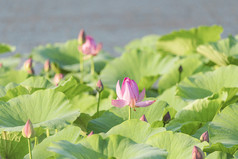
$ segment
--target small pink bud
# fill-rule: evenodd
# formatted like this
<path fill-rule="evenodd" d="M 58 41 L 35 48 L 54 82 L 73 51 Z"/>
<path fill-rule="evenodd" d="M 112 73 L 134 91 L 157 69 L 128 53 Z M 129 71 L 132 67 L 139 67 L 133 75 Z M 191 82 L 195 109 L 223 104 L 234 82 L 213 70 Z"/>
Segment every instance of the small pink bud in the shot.
<path fill-rule="evenodd" d="M 205 154 L 204 153 L 199 147 L 195 146 L 194 146 L 192 154 L 192 159 L 205 159 Z"/>
<path fill-rule="evenodd" d="M 51 68 L 50 64 L 50 60 L 49 59 L 45 61 L 44 66 L 44 70 L 45 72 L 49 72 Z"/>
<path fill-rule="evenodd" d="M 200 140 L 201 142 L 205 141 L 209 142 L 209 135 L 207 130 L 206 132 L 205 132 L 200 136 Z"/>
<path fill-rule="evenodd" d="M 140 119 L 142 121 L 148 122 L 144 114 Z"/>
<path fill-rule="evenodd" d="M 163 120 L 164 124 L 167 124 L 171 119 L 170 113 L 168 112 L 164 115 Z"/>
<path fill-rule="evenodd" d="M 54 78 L 54 82 L 57 87 L 58 85 L 61 80 L 62 78 L 63 80 L 63 76 L 64 77 L 62 73 L 59 73 L 55 74 Z"/>
<path fill-rule="evenodd" d="M 23 137 L 27 138 L 31 138 L 35 136 L 35 134 L 33 126 L 30 120 L 27 120 L 27 121 L 23 129 L 22 128 L 22 133 Z"/>
<path fill-rule="evenodd" d="M 88 135 L 88 137 L 94 134 L 94 132 L 92 130 Z"/>
<path fill-rule="evenodd" d="M 32 67 L 32 62 L 33 62 L 32 58 L 27 59 L 24 63 L 24 69 L 27 71 L 31 69 Z"/>
<path fill-rule="evenodd" d="M 3 64 L 1 62 L 0 64 L 0 68 L 2 68 Z"/>
<path fill-rule="evenodd" d="M 104 87 L 102 81 L 100 80 L 99 79 L 96 85 L 96 89 L 99 93 L 103 91 Z"/>
<path fill-rule="evenodd" d="M 86 39 L 86 34 L 84 30 L 85 29 L 81 29 L 79 34 L 78 37 L 78 41 L 79 45 L 83 45 L 85 43 Z"/>

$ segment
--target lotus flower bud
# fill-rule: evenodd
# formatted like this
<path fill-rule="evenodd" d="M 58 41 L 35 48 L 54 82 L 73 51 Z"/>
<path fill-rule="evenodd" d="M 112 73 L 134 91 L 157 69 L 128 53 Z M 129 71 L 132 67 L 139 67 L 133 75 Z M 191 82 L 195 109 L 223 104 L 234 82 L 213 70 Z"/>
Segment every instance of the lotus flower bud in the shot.
<path fill-rule="evenodd" d="M 24 69 L 27 71 L 31 69 L 32 67 L 32 61 L 33 63 L 32 58 L 30 58 L 28 59 L 24 62 Z"/>
<path fill-rule="evenodd" d="M 180 65 L 178 69 L 179 73 L 182 73 L 183 69 L 182 65 Z"/>
<path fill-rule="evenodd" d="M 201 142 L 205 141 L 209 142 L 209 135 L 207 130 L 206 132 L 205 132 L 200 136 L 200 140 Z"/>
<path fill-rule="evenodd" d="M 78 37 L 78 41 L 79 45 L 83 45 L 85 43 L 86 39 L 86 34 L 84 30 L 85 29 L 81 29 Z"/>
<path fill-rule="evenodd" d="M 1 62 L 0 64 L 0 68 L 2 68 L 3 64 Z"/>
<path fill-rule="evenodd" d="M 45 61 L 44 66 L 44 70 L 45 72 L 49 72 L 51 68 L 50 61 L 49 59 Z"/>
<path fill-rule="evenodd" d="M 30 120 L 27 120 L 27 121 L 23 129 L 22 128 L 22 133 L 23 137 L 27 138 L 31 138 L 35 136 L 35 132 L 34 131 L 33 126 Z"/>
<path fill-rule="evenodd" d="M 142 121 L 148 122 L 144 114 L 140 119 Z"/>
<path fill-rule="evenodd" d="M 103 91 L 104 87 L 102 81 L 100 80 L 99 79 L 96 85 L 96 89 L 99 93 Z"/>
<path fill-rule="evenodd" d="M 63 80 L 63 76 L 64 77 L 62 73 L 59 73 L 55 74 L 54 78 L 54 82 L 57 87 L 58 85 L 61 80 L 62 78 Z"/>
<path fill-rule="evenodd" d="M 205 154 L 204 153 L 199 147 L 195 146 L 194 146 L 192 154 L 192 159 L 205 159 Z"/>
<path fill-rule="evenodd" d="M 88 135 L 88 137 L 94 134 L 94 132 L 92 130 Z"/>
<path fill-rule="evenodd" d="M 171 119 L 171 117 L 169 112 L 168 112 L 164 115 L 163 120 L 163 121 L 166 125 Z"/>

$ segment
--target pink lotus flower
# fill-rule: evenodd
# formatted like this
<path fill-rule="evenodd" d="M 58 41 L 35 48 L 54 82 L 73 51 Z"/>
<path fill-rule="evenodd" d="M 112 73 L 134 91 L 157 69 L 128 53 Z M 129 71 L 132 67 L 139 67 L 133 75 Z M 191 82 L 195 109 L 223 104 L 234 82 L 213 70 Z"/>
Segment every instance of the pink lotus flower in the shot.
<path fill-rule="evenodd" d="M 102 81 L 100 80 L 99 79 L 96 85 L 96 89 L 99 93 L 103 91 L 104 87 Z"/>
<path fill-rule="evenodd" d="M 97 44 L 96 43 L 94 39 L 90 36 L 86 36 L 86 39 L 82 46 L 80 44 L 78 48 L 83 54 L 88 55 L 96 56 L 100 51 L 102 49 L 102 45 L 101 43 Z"/>
<path fill-rule="evenodd" d="M 33 126 L 30 120 L 28 119 L 23 129 L 22 128 L 22 133 L 23 137 L 27 138 L 31 138 L 34 137 L 34 133 L 35 135 L 34 131 Z"/>
<path fill-rule="evenodd" d="M 26 71 L 32 68 L 32 64 L 33 62 L 32 58 L 27 59 L 24 63 L 24 68 Z"/>
<path fill-rule="evenodd" d="M 118 80 L 116 88 L 117 98 L 117 100 L 112 100 L 112 105 L 113 105 L 120 108 L 125 106 L 128 105 L 135 110 L 136 107 L 145 107 L 150 105 L 154 103 L 155 101 L 156 100 L 143 101 L 145 94 L 145 89 L 139 94 L 138 86 L 137 85 L 135 81 L 130 79 L 131 78 L 125 77 L 124 80 L 122 84 L 122 87 L 120 88 L 119 80 Z"/>
<path fill-rule="evenodd" d="M 206 132 L 205 132 L 200 136 L 200 140 L 201 142 L 205 141 L 209 142 L 209 135 L 207 130 Z"/>
<path fill-rule="evenodd" d="M 55 74 L 54 78 L 54 82 L 57 87 L 58 85 L 61 80 L 62 78 L 63 80 L 63 76 L 64 77 L 62 73 L 59 73 Z"/>
<path fill-rule="evenodd" d="M 44 70 L 45 72 L 49 72 L 51 68 L 50 61 L 49 59 L 45 61 L 44 66 Z"/>

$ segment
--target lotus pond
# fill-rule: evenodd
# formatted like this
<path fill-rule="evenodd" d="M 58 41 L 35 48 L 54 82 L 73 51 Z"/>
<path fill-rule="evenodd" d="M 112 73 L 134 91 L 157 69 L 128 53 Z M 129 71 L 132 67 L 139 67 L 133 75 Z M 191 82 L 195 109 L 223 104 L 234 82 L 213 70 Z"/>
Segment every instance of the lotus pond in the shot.
<path fill-rule="evenodd" d="M 222 39 L 221 34 L 224 29 L 220 26 L 202 26 L 186 30 L 174 31 L 166 35 L 150 35 L 132 41 L 123 48 L 118 49 L 121 53 L 121 57 L 113 57 L 108 53 L 104 51 L 99 39 L 94 39 L 81 30 L 78 37 L 63 43 L 49 44 L 33 48 L 26 61 L 22 64 L 22 57 L 17 55 L 0 58 L 0 158 L 9 159 L 61 159 L 65 158 L 76 159 L 106 159 L 110 158 L 123 159 L 193 159 L 197 158 L 217 159 L 238 158 L 238 36 L 232 36 Z M 18 51 L 16 47 L 1 42 L 0 47 L 0 54 Z"/>

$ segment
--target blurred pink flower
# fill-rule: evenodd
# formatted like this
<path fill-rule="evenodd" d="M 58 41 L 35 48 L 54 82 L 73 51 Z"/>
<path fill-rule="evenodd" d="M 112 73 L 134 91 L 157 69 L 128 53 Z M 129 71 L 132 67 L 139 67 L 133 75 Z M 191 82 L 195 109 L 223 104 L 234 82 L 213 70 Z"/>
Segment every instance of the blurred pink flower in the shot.
<path fill-rule="evenodd" d="M 90 36 L 86 36 L 86 39 L 82 46 L 80 44 L 78 48 L 83 54 L 88 55 L 96 56 L 100 51 L 102 49 L 102 45 L 101 43 L 97 44 L 96 43 L 94 39 Z"/>
<path fill-rule="evenodd" d="M 78 41 L 79 45 L 81 45 L 85 43 L 86 39 L 86 34 L 84 30 L 85 29 L 81 29 L 79 34 L 78 37 Z"/>
<path fill-rule="evenodd" d="M 58 85 L 61 80 L 62 78 L 63 80 L 63 76 L 64 77 L 62 73 L 56 73 L 54 77 L 54 82 L 57 87 Z"/>
<path fill-rule="evenodd" d="M 49 59 L 45 61 L 44 66 L 44 70 L 45 72 L 49 72 L 51 68 L 50 61 Z"/>
<path fill-rule="evenodd" d="M 124 80 L 122 84 L 122 87 L 120 88 L 119 80 L 118 80 L 116 88 L 117 98 L 116 100 L 112 100 L 112 105 L 113 105 L 120 108 L 120 107 L 124 107 L 124 106 L 128 105 L 135 110 L 136 107 L 145 107 L 150 105 L 154 103 L 155 101 L 156 100 L 141 101 L 144 99 L 145 93 L 145 89 L 139 94 L 138 86 L 137 85 L 135 81 L 130 79 L 131 78 L 126 77 Z"/>
<path fill-rule="evenodd" d="M 27 59 L 24 63 L 24 68 L 26 71 L 32 68 L 32 62 L 33 62 L 32 58 Z"/>
<path fill-rule="evenodd" d="M 23 137 L 27 138 L 31 138 L 34 137 L 34 131 L 33 126 L 30 120 L 28 119 L 23 129 L 22 128 L 22 133 Z"/>
<path fill-rule="evenodd" d="M 205 154 L 204 153 L 199 147 L 195 146 L 194 146 L 192 154 L 192 159 L 205 159 Z"/>
<path fill-rule="evenodd" d="M 148 122 L 144 114 L 140 119 L 142 121 Z"/>

